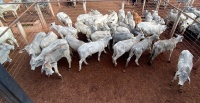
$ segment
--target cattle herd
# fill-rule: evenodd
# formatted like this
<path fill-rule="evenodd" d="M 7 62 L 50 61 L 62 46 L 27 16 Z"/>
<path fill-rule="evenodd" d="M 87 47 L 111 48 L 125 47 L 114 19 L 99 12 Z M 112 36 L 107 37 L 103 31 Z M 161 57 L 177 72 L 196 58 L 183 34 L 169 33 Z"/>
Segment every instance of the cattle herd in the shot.
<path fill-rule="evenodd" d="M 126 68 L 130 60 L 133 55 L 137 56 L 136 57 L 135 62 L 137 66 L 139 66 L 138 59 L 141 57 L 142 53 L 149 49 L 151 53 L 149 63 L 152 64 L 154 58 L 165 51 L 169 51 L 169 56 L 168 60 L 170 63 L 170 58 L 174 49 L 178 43 L 183 41 L 183 36 L 177 34 L 170 39 L 160 40 L 160 36 L 167 28 L 168 23 L 176 20 L 178 13 L 176 10 L 170 10 L 165 20 L 160 16 L 159 16 L 157 11 L 153 10 L 151 12 L 147 10 L 143 11 L 144 20 L 134 11 L 129 11 L 126 13 L 122 7 L 118 12 L 111 10 L 108 11 L 108 14 L 103 15 L 97 10 L 92 10 L 85 14 L 80 14 L 77 18 L 77 20 L 73 27 L 72 21 L 66 13 L 62 12 L 57 13 L 57 18 L 62 25 L 59 25 L 54 22 L 50 23 L 50 28 L 56 30 L 60 37 L 57 36 L 52 30 L 47 33 L 43 32 L 38 32 L 30 44 L 25 46 L 23 50 L 27 52 L 31 57 L 30 63 L 31 67 L 31 70 L 35 70 L 35 68 L 41 66 L 41 72 L 45 72 L 46 75 L 50 76 L 55 72 L 59 77 L 63 77 L 59 72 L 57 65 L 57 62 L 63 57 L 67 58 L 69 70 L 71 67 L 72 58 L 71 56 L 73 52 L 78 52 L 80 57 L 79 66 L 79 72 L 82 68 L 82 63 L 88 65 L 86 58 L 93 55 L 93 54 L 98 53 L 98 61 L 100 61 L 100 57 L 102 52 L 106 53 L 105 48 L 113 49 L 112 62 L 117 67 L 117 59 L 123 55 L 124 53 L 129 52 L 129 56 L 125 65 Z M 177 71 L 174 78 L 171 83 L 179 77 L 180 92 L 185 81 L 190 81 L 190 73 L 193 66 L 193 55 L 187 50 L 183 50 L 180 54 L 178 61 L 177 67 Z M 0 61 L 2 64 L 7 61 L 11 62 L 12 59 L 9 56 L 10 50 L 14 49 L 13 41 L 17 46 L 19 46 L 16 39 L 15 39 L 11 30 L 8 30 L 0 39 L 0 55 L 2 55 Z M 199 24 L 195 24 L 193 20 L 182 15 L 179 23 L 180 25 L 180 33 L 182 33 L 191 25 L 195 25 L 199 26 Z M 188 15 L 195 19 L 199 17 L 200 13 L 197 9 L 189 7 L 183 9 Z M 81 32 L 87 38 L 87 42 L 79 40 L 79 35 L 77 34 Z M 12 45 L 5 43 L 7 39 Z M 0 27 L 1 30 L 5 29 L 5 27 Z"/>

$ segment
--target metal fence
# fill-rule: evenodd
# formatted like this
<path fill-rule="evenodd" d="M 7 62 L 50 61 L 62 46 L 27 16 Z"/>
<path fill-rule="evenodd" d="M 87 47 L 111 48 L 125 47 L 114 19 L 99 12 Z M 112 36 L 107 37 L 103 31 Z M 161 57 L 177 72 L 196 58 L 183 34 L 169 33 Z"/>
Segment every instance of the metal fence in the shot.
<path fill-rule="evenodd" d="M 6 22 L 2 21 L 3 25 L 8 27 L 9 28 L 13 31 L 14 35 L 18 42 L 20 47 L 15 49 L 14 51 L 11 51 L 10 56 L 13 59 L 11 63 L 7 62 L 2 65 L 7 69 L 7 70 L 15 79 L 22 69 L 30 69 L 30 65 L 26 63 L 26 62 L 30 60 L 30 56 L 26 53 L 20 53 L 23 48 L 30 43 L 33 39 L 35 34 L 42 31 L 46 32 L 50 31 L 49 28 L 49 24 L 53 22 L 56 22 L 57 24 L 61 24 L 55 17 L 56 13 L 61 11 L 67 13 L 70 17 L 72 19 L 73 25 L 76 21 L 76 19 L 78 15 L 83 14 L 87 11 L 90 11 L 91 9 L 95 9 L 99 10 L 102 14 L 107 14 L 109 9 L 110 10 L 114 10 L 118 13 L 118 10 L 122 8 L 122 3 L 123 1 L 125 5 L 124 8 L 125 11 L 130 11 L 134 10 L 134 11 L 138 12 L 138 14 L 142 16 L 142 12 L 145 10 L 158 10 L 158 14 L 163 18 L 166 18 L 170 10 L 173 9 L 177 10 L 182 13 L 183 8 L 183 4 L 179 4 L 175 2 L 166 3 L 167 5 L 165 8 L 163 0 L 161 3 L 157 3 L 153 1 L 146 2 L 145 0 L 144 0 L 144 4 L 137 0 L 136 6 L 132 6 L 130 2 L 128 6 L 127 1 L 115 0 L 110 0 L 102 1 L 104 0 L 94 1 L 87 1 L 86 6 L 86 10 L 85 12 L 83 8 L 84 2 L 82 1 L 77 1 L 77 5 L 76 8 L 70 7 L 66 7 L 67 3 L 65 0 L 65 2 L 60 0 L 60 3 L 57 2 L 57 0 L 53 0 L 49 3 L 50 2 L 44 2 L 49 4 L 46 8 L 40 8 L 37 2 L 33 3 L 27 3 L 29 4 L 27 10 L 24 6 L 23 7 L 24 3 L 18 3 L 21 4 L 20 11 L 18 11 L 19 15 L 18 19 L 13 19 L 13 17 L 8 17 L 5 19 L 9 19 L 10 22 Z M 179 50 L 188 49 L 194 56 L 194 65 L 198 65 L 200 61 L 199 59 L 200 55 L 200 40 L 196 41 L 197 35 L 195 35 L 191 32 L 189 30 L 185 30 L 187 31 L 183 34 L 185 38 L 182 43 L 178 44 L 178 46 Z M 170 22 L 168 25 L 168 29 L 163 33 L 161 39 L 167 39 L 172 37 L 174 33 L 179 33 L 176 24 L 176 22 Z M 194 3 L 195 7 L 199 8 L 200 4 Z M 115 6 L 109 6 L 112 2 Z M 195 20 L 194 22 L 198 23 L 199 25 L 199 22 Z M 182 14 L 189 18 L 186 14 Z M 0 36 L 4 34 L 3 32 Z M 10 21 L 15 20 L 12 22 Z"/>

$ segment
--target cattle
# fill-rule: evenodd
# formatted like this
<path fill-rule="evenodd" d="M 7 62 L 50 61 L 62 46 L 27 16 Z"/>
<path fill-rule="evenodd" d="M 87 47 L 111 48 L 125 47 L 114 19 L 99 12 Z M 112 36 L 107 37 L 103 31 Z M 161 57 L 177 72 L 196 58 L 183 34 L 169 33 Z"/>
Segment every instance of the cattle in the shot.
<path fill-rule="evenodd" d="M 177 35 L 176 39 L 175 37 L 174 37 L 170 39 L 164 40 L 158 40 L 158 41 L 154 43 L 150 58 L 150 63 L 151 65 L 155 57 L 161 53 L 166 52 L 164 51 L 169 51 L 169 55 L 168 62 L 170 62 L 171 55 L 173 51 L 173 50 L 176 46 L 177 43 L 182 42 L 183 38 L 183 36 Z"/>
<path fill-rule="evenodd" d="M 12 45 L 10 45 L 6 43 L 0 43 L 0 63 L 3 64 L 8 61 L 8 62 L 12 62 L 12 60 L 9 56 L 10 50 L 14 50 L 14 46 Z"/>
<path fill-rule="evenodd" d="M 73 27 L 67 27 L 59 25 L 56 25 L 54 21 L 53 23 L 50 24 L 50 29 L 53 29 L 57 31 L 60 35 L 63 40 L 65 36 L 68 35 L 72 35 L 77 38 L 78 38 L 77 32 L 78 33 L 76 29 Z"/>
<path fill-rule="evenodd" d="M 38 56 L 34 57 L 32 56 L 30 61 L 31 69 L 31 70 L 35 70 L 35 68 L 41 66 L 43 64 L 44 60 L 44 55 L 48 53 L 54 48 L 58 45 L 63 44 L 67 44 L 65 43 L 69 44 L 68 43 L 65 39 L 57 39 L 57 40 L 51 43 L 48 47 L 44 48 L 40 54 Z"/>
<path fill-rule="evenodd" d="M 144 35 L 142 34 L 140 35 L 139 35 L 130 39 L 125 40 L 121 41 L 120 41 L 113 46 L 114 54 L 113 52 L 112 59 L 113 64 L 114 62 L 114 64 L 116 68 L 117 64 L 116 60 L 126 52 L 128 52 L 131 48 L 131 47 L 137 43 L 142 39 L 144 38 Z"/>
<path fill-rule="evenodd" d="M 50 74 L 51 76 L 54 72 L 52 69 L 53 66 L 54 70 L 55 70 L 55 74 L 56 72 L 60 78 L 61 77 L 63 76 L 59 73 L 57 65 L 58 60 L 59 60 L 63 57 L 67 58 L 68 64 L 69 64 L 69 68 L 71 68 L 71 60 L 72 62 L 70 54 L 69 46 L 66 42 L 66 44 L 60 44 L 53 48 L 51 51 L 44 55 L 44 64 L 43 64 L 41 72 L 46 71 L 46 75 L 50 76 Z"/>
<path fill-rule="evenodd" d="M 102 39 L 98 40 L 94 42 L 84 43 L 86 44 L 81 45 L 78 49 L 78 53 L 80 57 L 79 66 L 79 71 L 81 71 L 82 66 L 82 62 L 83 62 L 87 65 L 89 64 L 86 62 L 86 58 L 91 55 L 98 52 L 98 61 L 100 61 L 100 56 L 102 51 L 104 51 L 104 48 L 107 47 L 108 43 L 112 38 L 112 37 L 108 35 L 109 36 L 106 36 Z"/>
<path fill-rule="evenodd" d="M 69 27 L 72 27 L 72 21 L 70 17 L 65 13 L 63 12 L 58 12 L 60 13 L 56 13 L 58 14 L 56 15 L 58 19 L 61 23 L 65 23 L 63 24 Z"/>
<path fill-rule="evenodd" d="M 139 65 L 138 60 L 142 54 L 142 53 L 148 49 L 150 49 L 151 52 L 151 46 L 153 41 L 157 39 L 158 41 L 159 37 L 158 35 L 153 35 L 149 37 L 148 37 L 141 41 L 135 44 L 131 49 L 129 53 L 129 56 L 126 63 L 126 67 L 127 67 L 130 60 L 133 55 L 135 54 L 136 57 L 135 62 L 137 65 L 138 67 Z"/>
<path fill-rule="evenodd" d="M 160 35 L 161 34 L 166 30 L 167 26 L 165 25 L 157 24 L 153 22 L 140 22 L 137 26 L 136 28 L 138 28 L 142 30 L 146 37 L 147 36 L 154 34 Z"/>
<path fill-rule="evenodd" d="M 186 81 L 189 81 L 190 84 L 190 73 L 192 69 L 193 65 L 193 55 L 189 52 L 191 51 L 185 50 L 183 50 L 180 54 L 178 61 L 177 70 L 175 75 L 173 79 L 170 84 L 171 85 L 177 78 L 178 76 L 179 80 L 178 85 L 180 86 L 179 91 L 180 92 L 182 92 L 182 87 Z"/>
<path fill-rule="evenodd" d="M 30 56 L 34 56 L 34 57 L 38 56 L 41 52 L 42 50 L 40 46 L 40 44 L 44 37 L 45 38 L 46 37 L 46 33 L 44 32 L 40 32 L 36 34 L 35 35 L 35 36 L 33 40 L 30 44 L 25 46 L 23 50 L 25 50 Z"/>
<path fill-rule="evenodd" d="M 7 41 L 8 39 L 9 41 L 12 45 L 14 45 L 13 42 L 17 45 L 18 48 L 19 46 L 19 45 L 13 34 L 14 33 L 10 30 L 12 29 L 8 29 L 0 38 L 0 43 L 3 43 Z M 9 27 L 3 26 L 5 27 L 0 27 L 0 34 Z"/>

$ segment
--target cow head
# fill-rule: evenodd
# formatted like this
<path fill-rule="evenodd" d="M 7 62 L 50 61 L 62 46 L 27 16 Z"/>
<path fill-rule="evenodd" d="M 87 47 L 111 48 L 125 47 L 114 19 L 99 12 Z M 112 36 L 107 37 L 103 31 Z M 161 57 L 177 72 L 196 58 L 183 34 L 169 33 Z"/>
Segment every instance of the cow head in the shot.
<path fill-rule="evenodd" d="M 10 45 L 6 43 L 0 43 L 0 49 L 7 51 L 8 50 L 14 50 L 14 46 L 12 45 Z"/>
<path fill-rule="evenodd" d="M 32 56 L 31 61 L 30 59 L 31 70 L 35 70 L 35 68 L 41 65 L 42 65 L 43 61 L 44 60 L 40 58 L 39 60 L 36 56 L 36 58 Z"/>
<path fill-rule="evenodd" d="M 51 29 L 55 26 L 55 22 L 51 23 L 50 24 L 50 29 Z"/>
<path fill-rule="evenodd" d="M 189 23 L 187 21 L 183 21 L 180 27 L 180 32 L 183 34 L 188 26 L 189 26 Z"/>
<path fill-rule="evenodd" d="M 52 67 L 50 63 L 46 63 L 42 66 L 41 73 L 44 71 L 46 72 L 44 73 L 48 76 L 52 75 L 54 72 L 52 69 Z"/>
<path fill-rule="evenodd" d="M 163 33 L 167 28 L 167 26 L 165 25 L 161 25 L 159 29 L 158 35 L 159 33 L 159 35 Z"/>
<path fill-rule="evenodd" d="M 184 37 L 180 35 L 176 34 L 174 35 L 178 36 L 176 38 L 177 42 L 182 42 L 182 41 Z"/>
<path fill-rule="evenodd" d="M 183 86 L 186 81 L 189 81 L 190 83 L 190 78 L 188 73 L 185 71 L 183 71 L 178 74 L 179 80 L 178 85 Z"/>

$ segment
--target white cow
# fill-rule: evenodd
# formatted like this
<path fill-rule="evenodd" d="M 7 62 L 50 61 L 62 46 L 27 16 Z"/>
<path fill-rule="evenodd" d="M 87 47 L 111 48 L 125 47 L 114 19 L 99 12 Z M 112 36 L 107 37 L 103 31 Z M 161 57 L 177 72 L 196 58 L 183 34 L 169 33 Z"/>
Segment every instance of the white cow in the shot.
<path fill-rule="evenodd" d="M 70 69 L 71 67 L 71 60 L 72 62 L 70 54 L 69 46 L 66 42 L 66 44 L 62 44 L 58 45 L 52 49 L 49 53 L 45 54 L 44 59 L 44 63 L 42 67 L 42 71 L 41 69 L 42 73 L 44 71 L 46 71 L 46 75 L 50 76 L 50 74 L 51 76 L 54 72 L 52 69 L 53 66 L 53 69 L 54 67 L 55 73 L 57 73 L 59 77 L 61 77 L 63 76 L 59 73 L 57 65 L 58 60 L 59 60 L 63 57 L 65 57 L 67 59 L 69 66 Z"/>
<path fill-rule="evenodd" d="M 191 25 L 191 24 L 195 21 L 190 18 L 196 19 L 197 16 L 195 14 L 191 13 L 185 13 L 191 17 L 189 18 L 188 18 L 184 21 L 182 23 L 180 27 L 180 31 L 182 35 L 185 31 L 186 31 L 187 27 Z"/>
<path fill-rule="evenodd" d="M 79 47 L 85 43 L 86 42 L 82 42 L 84 41 L 79 40 L 73 36 L 71 35 L 67 35 L 65 38 L 67 41 L 70 47 L 71 48 L 76 51 L 77 51 Z"/>
<path fill-rule="evenodd" d="M 142 34 L 140 35 L 139 35 L 130 39 L 125 40 L 117 42 L 113 47 L 114 52 L 112 56 L 112 61 L 115 65 L 116 67 L 117 65 L 117 64 L 116 60 L 126 52 L 128 52 L 131 48 L 131 47 L 137 43 L 142 39 L 144 38 L 144 35 Z"/>
<path fill-rule="evenodd" d="M 53 32 L 51 31 L 41 40 L 40 45 L 41 48 L 45 48 L 46 47 L 59 38 L 58 37 L 54 32 Z"/>
<path fill-rule="evenodd" d="M 54 48 L 58 45 L 63 44 L 68 44 L 68 42 L 64 39 L 57 39 L 57 40 L 51 43 L 48 47 L 44 48 L 40 54 L 41 55 L 39 55 L 36 57 L 32 57 L 30 61 L 31 69 L 31 70 L 35 70 L 35 68 L 41 66 L 44 62 L 44 55 L 48 53 Z"/>
<path fill-rule="evenodd" d="M 11 11 L 16 19 L 18 15 L 17 16 L 17 11 L 20 6 L 20 4 L 1 4 L 0 7 L 0 17 L 5 21 L 6 21 L 4 17 L 4 13 L 7 12 Z M 13 3 L 12 1 L 11 3 Z"/>
<path fill-rule="evenodd" d="M 72 35 L 77 38 L 78 38 L 77 32 L 78 33 L 76 29 L 77 28 L 71 27 L 65 27 L 60 25 L 56 25 L 54 21 L 53 23 L 50 24 L 50 29 L 53 29 L 57 31 L 60 35 L 63 40 L 65 36 L 68 35 Z"/>
<path fill-rule="evenodd" d="M 150 49 L 151 52 L 151 46 L 153 41 L 156 39 L 157 39 L 158 41 L 159 37 L 158 35 L 153 35 L 149 37 L 148 37 L 134 45 L 131 49 L 129 53 L 129 56 L 126 63 L 126 67 L 127 67 L 130 60 L 133 55 L 135 54 L 136 57 L 135 62 L 137 65 L 138 67 L 139 65 L 138 60 L 142 54 L 142 53 L 148 49 Z"/>
<path fill-rule="evenodd" d="M 0 38 L 0 43 L 6 42 L 6 40 L 10 40 L 9 41 L 13 46 L 13 41 L 17 46 L 18 48 L 19 46 L 19 45 L 13 34 L 14 33 L 10 30 L 12 29 L 8 29 Z M 9 27 L 3 26 L 5 27 L 0 27 L 0 34 Z"/>
<path fill-rule="evenodd" d="M 14 46 L 12 45 L 10 45 L 6 43 L 0 43 L 0 63 L 2 64 L 6 62 L 6 61 L 11 62 L 12 60 L 9 56 L 10 50 L 14 50 Z"/>
<path fill-rule="evenodd" d="M 81 70 L 82 66 L 82 62 L 83 62 L 87 65 L 89 64 L 86 62 L 86 58 L 91 55 L 98 52 L 98 61 L 100 61 L 100 56 L 102 51 L 104 51 L 104 48 L 107 47 L 108 43 L 112 38 L 111 36 L 107 36 L 105 37 L 104 38 L 97 41 L 93 42 L 86 43 L 82 45 L 78 48 L 78 53 L 80 57 L 79 66 L 79 71 Z"/>
<path fill-rule="evenodd" d="M 35 36 L 33 40 L 30 44 L 25 46 L 23 50 L 24 50 L 31 56 L 35 57 L 39 55 L 41 53 L 42 49 L 40 47 L 41 41 L 44 40 L 42 39 L 46 37 L 46 33 L 44 32 L 40 32 L 36 34 L 35 35 Z"/>
<path fill-rule="evenodd" d="M 68 27 L 72 27 L 72 21 L 70 17 L 65 13 L 63 12 L 58 12 L 60 13 L 56 13 L 58 14 L 56 15 L 58 19 L 61 23 L 64 23 L 64 25 L 68 25 Z"/>
<path fill-rule="evenodd" d="M 167 26 L 165 25 L 157 24 L 153 22 L 140 22 L 139 25 L 138 23 L 136 28 L 138 28 L 142 30 L 146 37 L 147 36 L 154 34 L 160 35 L 161 34 L 166 30 Z"/>
<path fill-rule="evenodd" d="M 170 39 L 166 40 L 160 40 L 154 43 L 150 58 L 150 64 L 152 64 L 152 62 L 156 56 L 160 54 L 161 53 L 166 52 L 164 51 L 169 51 L 169 56 L 168 61 L 170 62 L 171 55 L 173 51 L 173 50 L 176 46 L 177 43 L 182 42 L 183 36 L 178 35 L 176 38 L 174 37 Z"/>
<path fill-rule="evenodd" d="M 190 73 L 192 69 L 193 65 L 193 55 L 187 50 L 183 50 L 180 54 L 178 61 L 177 70 L 175 75 L 173 79 L 170 84 L 171 85 L 174 81 L 175 79 L 176 81 L 177 77 L 179 77 L 179 81 L 178 83 L 180 87 L 179 92 L 182 92 L 182 87 L 186 81 L 189 81 L 190 84 Z"/>

